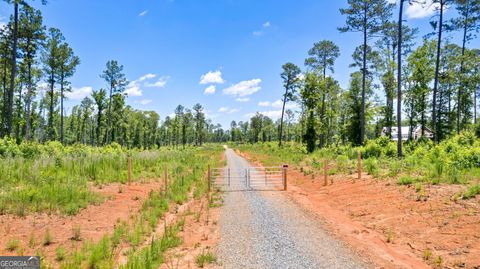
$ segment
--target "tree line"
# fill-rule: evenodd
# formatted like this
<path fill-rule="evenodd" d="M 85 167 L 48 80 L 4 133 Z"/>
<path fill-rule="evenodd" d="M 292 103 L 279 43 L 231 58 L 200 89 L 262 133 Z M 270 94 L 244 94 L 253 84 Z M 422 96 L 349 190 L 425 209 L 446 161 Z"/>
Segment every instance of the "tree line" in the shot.
<path fill-rule="evenodd" d="M 23 141 L 58 141 L 64 144 L 80 143 L 99 146 L 115 142 L 128 147 L 150 147 L 166 145 L 201 145 L 206 142 L 226 140 L 224 131 L 217 125 L 206 119 L 204 109 L 199 103 L 190 110 L 179 105 L 175 111 L 175 116 L 166 118 L 161 122 L 157 112 L 136 110 L 125 104 L 127 96 L 124 91 L 128 84 L 122 65 L 114 60 L 108 61 L 104 71 L 99 75 L 105 82 L 106 88 L 97 90 L 73 107 L 70 114 L 66 116 L 64 104 L 68 92 L 72 91 L 71 79 L 80 63 L 80 59 L 68 43 L 60 30 L 56 28 L 48 28 L 44 25 L 42 14 L 27 1 L 13 0 L 6 0 L 13 8 L 13 13 L 6 26 L 0 29 L 0 72 L 2 92 L 0 96 L 0 137 L 12 137 L 19 143 Z M 45 0 L 41 4 L 47 4 Z"/>
<path fill-rule="evenodd" d="M 426 1 L 400 0 L 394 5 L 385 0 L 348 0 L 348 7 L 340 9 L 340 13 L 346 17 L 346 24 L 338 29 L 340 33 L 360 33 L 362 37 L 360 44 L 353 53 L 351 67 L 357 69 L 351 76 L 348 88 L 343 90 L 334 76 L 334 64 L 340 53 L 339 47 L 331 40 L 324 40 L 316 43 L 308 52 L 304 70 L 292 63 L 284 64 L 281 76 L 284 82 L 283 106 L 282 115 L 276 127 L 279 144 L 284 140 L 296 139 L 305 143 L 309 152 L 327 145 L 349 144 L 363 145 L 366 138 L 375 138 L 381 135 L 382 129 L 386 128 L 385 136 L 392 137 L 392 127 L 397 127 L 398 157 L 402 156 L 402 134 L 412 141 L 414 127 L 420 126 L 423 135 L 427 128 L 433 131 L 435 141 L 439 141 L 468 128 L 477 123 L 478 97 L 480 93 L 480 49 L 467 47 L 476 37 L 480 29 L 480 0 L 434 0 L 437 14 L 430 20 L 434 31 L 424 34 L 421 44 L 415 44 L 420 31 L 405 24 L 403 18 L 404 6 L 417 3 L 426 4 Z M 287 135 L 283 127 L 285 103 L 294 101 L 300 105 L 299 121 L 294 124 L 295 135 Z M 256 130 L 258 115 L 251 119 L 249 127 L 254 135 L 248 140 L 257 141 L 257 133 L 264 131 Z M 446 21 L 444 15 L 446 7 L 455 9 L 455 17 Z M 449 37 L 456 33 L 461 35 L 459 44 L 452 42 Z M 401 134 L 401 126 L 409 126 L 410 133 Z M 395 6 L 397 4 L 398 20 L 393 19 Z M 383 96 L 373 95 L 376 89 L 383 91 Z M 240 132 L 242 128 L 233 128 L 233 122 L 231 132 Z M 396 101 L 397 109 L 393 108 Z"/>

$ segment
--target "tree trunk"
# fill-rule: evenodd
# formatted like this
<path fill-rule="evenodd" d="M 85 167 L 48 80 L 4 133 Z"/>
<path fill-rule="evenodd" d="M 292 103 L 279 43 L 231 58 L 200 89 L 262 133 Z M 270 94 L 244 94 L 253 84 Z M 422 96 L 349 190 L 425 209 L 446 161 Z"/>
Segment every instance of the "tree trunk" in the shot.
<path fill-rule="evenodd" d="M 367 71 L 366 67 L 367 57 L 367 9 L 367 3 L 365 3 L 364 21 L 363 38 L 363 58 L 362 79 L 362 99 L 361 120 L 361 124 L 360 141 L 360 145 L 364 145 L 365 127 L 365 105 L 366 83 L 366 77 Z"/>
<path fill-rule="evenodd" d="M 279 136 L 279 148 L 282 144 L 283 130 L 283 121 L 285 108 L 286 100 L 288 92 L 289 84 L 291 83 L 287 83 L 287 85 L 285 87 L 285 94 L 283 99 L 283 103 L 282 110 L 280 126 L 279 133 L 278 138 Z"/>
<path fill-rule="evenodd" d="M 32 73 L 31 71 L 32 65 L 30 61 L 28 64 L 28 92 L 26 98 L 26 105 L 25 103 L 26 109 L 26 120 L 25 137 L 26 141 L 30 141 L 30 130 L 31 122 L 30 124 L 31 110 L 31 104 L 33 96 L 33 90 Z"/>
<path fill-rule="evenodd" d="M 434 139 L 436 143 L 438 141 L 436 133 L 436 97 L 438 89 L 439 77 L 440 56 L 441 52 L 441 41 L 442 37 L 443 19 L 443 12 L 445 1 L 446 0 L 440 0 L 440 10 L 439 27 L 437 45 L 436 59 L 435 70 L 434 89 L 433 90 L 432 111 L 432 127 L 434 134 Z"/>
<path fill-rule="evenodd" d="M 60 141 L 63 145 L 64 143 L 64 107 L 64 79 L 63 70 L 61 70 L 62 73 L 60 83 L 60 87 L 61 95 L 60 93 L 61 105 L 61 110 L 60 127 Z"/>
<path fill-rule="evenodd" d="M 467 20 L 468 22 L 468 12 L 467 10 L 464 25 L 462 43 L 462 55 L 460 67 L 460 71 L 463 77 L 464 73 L 464 59 L 466 43 L 468 27 Z M 457 115 L 457 134 L 461 133 L 460 132 L 461 111 L 461 108 L 463 91 L 464 83 L 462 79 L 458 88 L 458 94 Z M 469 1 L 467 1 L 467 9 L 468 11 L 468 7 Z"/>
<path fill-rule="evenodd" d="M 4 61 L 4 67 L 2 80 L 3 84 L 3 106 L 2 113 L 1 117 L 2 117 L 1 121 L 0 132 L 0 138 L 3 138 L 5 134 L 6 128 L 6 112 L 8 104 L 8 98 L 7 79 L 7 60 L 5 56 Z"/>
<path fill-rule="evenodd" d="M 401 118 L 402 94 L 401 88 L 402 82 L 402 43 L 403 39 L 402 34 L 403 11 L 404 1 L 406 0 L 400 0 L 399 16 L 398 25 L 398 41 L 397 50 L 398 48 L 397 57 L 398 58 L 397 65 L 397 137 L 397 154 L 398 158 L 402 158 L 403 154 L 402 149 L 402 141 Z"/>
<path fill-rule="evenodd" d="M 111 115 L 111 111 L 112 95 L 113 87 L 111 84 L 110 88 L 109 97 L 108 114 L 107 119 L 106 136 L 106 144 L 107 146 L 110 142 L 110 133 Z"/>
<path fill-rule="evenodd" d="M 50 86 L 50 103 L 49 110 L 48 129 L 48 139 L 53 141 L 54 137 L 53 116 L 54 110 L 54 85 L 55 85 L 53 72 L 55 72 L 52 70 Z"/>
<path fill-rule="evenodd" d="M 17 1 L 14 1 L 14 23 L 13 36 L 12 59 L 12 65 L 10 81 L 10 87 L 8 95 L 7 119 L 7 134 L 10 135 L 12 131 L 12 126 L 13 98 L 15 85 L 16 71 L 16 60 L 17 46 L 18 22 L 18 7 L 19 5 Z"/>

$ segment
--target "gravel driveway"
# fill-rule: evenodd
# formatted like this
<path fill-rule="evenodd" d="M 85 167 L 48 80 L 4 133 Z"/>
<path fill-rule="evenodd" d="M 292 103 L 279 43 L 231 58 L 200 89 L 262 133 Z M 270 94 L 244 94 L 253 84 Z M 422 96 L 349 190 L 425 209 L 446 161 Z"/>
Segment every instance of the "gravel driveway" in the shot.
<path fill-rule="evenodd" d="M 224 202 L 220 223 L 222 237 L 218 248 L 219 268 L 273 268 L 277 269 L 290 268 L 369 268 L 365 264 L 338 241 L 334 239 L 323 230 L 314 217 L 300 208 L 288 199 L 279 191 L 236 191 L 225 193 Z M 231 149 L 226 149 L 226 157 L 228 166 L 232 171 L 232 177 L 239 176 L 235 175 L 235 171 L 245 170 L 251 165 L 244 159 L 239 156 Z"/>

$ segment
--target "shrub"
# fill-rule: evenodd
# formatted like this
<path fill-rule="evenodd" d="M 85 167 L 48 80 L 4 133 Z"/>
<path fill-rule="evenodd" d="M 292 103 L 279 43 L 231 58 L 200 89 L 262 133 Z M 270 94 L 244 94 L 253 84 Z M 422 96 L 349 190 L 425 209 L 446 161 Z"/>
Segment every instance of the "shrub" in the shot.
<path fill-rule="evenodd" d="M 18 249 L 20 245 L 20 241 L 16 239 L 12 239 L 8 241 L 6 245 L 6 250 L 10 251 L 14 251 Z"/>
<path fill-rule="evenodd" d="M 473 185 L 469 187 L 467 191 L 463 194 L 463 199 L 469 199 L 474 198 L 478 195 L 480 195 L 480 184 L 476 184 L 478 185 Z"/>
<path fill-rule="evenodd" d="M 205 252 L 207 253 L 203 253 L 196 257 L 196 264 L 201 268 L 203 268 L 206 264 L 210 264 L 215 263 L 217 259 L 216 258 L 211 252 Z"/>
<path fill-rule="evenodd" d="M 402 185 L 409 185 L 413 184 L 414 180 L 412 177 L 408 176 L 401 176 L 397 182 L 397 184 Z"/>
<path fill-rule="evenodd" d="M 61 246 L 60 246 L 56 248 L 55 255 L 56 258 L 54 258 L 58 261 L 61 261 L 65 259 L 65 254 L 66 256 L 65 249 Z"/>
<path fill-rule="evenodd" d="M 382 152 L 382 147 L 378 144 L 377 144 L 375 140 L 372 140 L 368 141 L 362 152 L 362 157 L 366 159 L 374 157 L 374 158 L 378 158 L 381 156 Z"/>
<path fill-rule="evenodd" d="M 53 243 L 53 238 L 49 230 L 50 229 L 47 229 L 43 239 L 42 244 L 45 246 L 47 246 Z"/>
<path fill-rule="evenodd" d="M 371 159 L 366 159 L 364 162 L 364 164 L 368 173 L 369 174 L 375 177 L 377 177 L 379 173 L 379 167 L 377 159 L 373 158 L 369 158 Z"/>

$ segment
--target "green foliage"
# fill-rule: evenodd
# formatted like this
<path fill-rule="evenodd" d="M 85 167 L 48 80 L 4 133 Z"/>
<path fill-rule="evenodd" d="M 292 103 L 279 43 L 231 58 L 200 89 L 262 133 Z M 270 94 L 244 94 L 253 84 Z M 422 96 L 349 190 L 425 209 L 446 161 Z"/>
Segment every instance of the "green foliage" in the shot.
<path fill-rule="evenodd" d="M 397 184 L 402 185 L 410 185 L 414 183 L 414 179 L 412 177 L 408 176 L 402 176 L 398 179 Z"/>
<path fill-rule="evenodd" d="M 57 142 L 49 142 L 44 145 L 33 143 L 26 143 L 18 145 L 8 139 L 0 139 L 0 178 L 2 182 L 0 189 L 0 212 L 7 213 L 12 213 L 22 216 L 30 212 L 45 212 L 53 213 L 57 211 L 67 215 L 74 215 L 90 204 L 99 204 L 105 199 L 92 191 L 90 187 L 90 183 L 98 185 L 114 182 L 127 183 L 127 157 L 129 153 L 133 161 L 133 180 L 143 181 L 163 177 L 164 163 L 169 163 L 172 170 L 179 174 L 194 163 L 208 160 L 210 157 L 202 152 L 219 152 L 221 146 L 198 148 L 189 148 L 182 151 L 175 151 L 165 148 L 154 150 L 128 150 L 115 143 L 105 147 L 98 148 L 81 145 L 64 146 Z M 184 190 L 190 188 L 194 181 L 194 177 L 190 175 L 185 175 L 184 186 L 176 182 L 170 187 Z M 183 192 L 176 192 L 173 198 L 178 204 L 187 199 L 187 195 Z M 205 168 L 203 163 L 202 166 L 196 167 L 196 171 L 200 171 Z"/>
<path fill-rule="evenodd" d="M 204 252 L 196 257 L 196 264 L 201 268 L 203 268 L 205 265 L 214 263 L 218 260 L 217 259 L 213 253 L 209 252 Z"/>
<path fill-rule="evenodd" d="M 467 191 L 463 194 L 463 199 L 469 199 L 474 198 L 478 195 L 480 195 L 480 184 L 476 184 L 469 187 Z"/>
<path fill-rule="evenodd" d="M 20 247 L 20 241 L 16 239 L 10 239 L 6 244 L 6 250 L 10 251 L 11 252 L 15 251 L 16 250 Z"/>
<path fill-rule="evenodd" d="M 379 173 L 379 165 L 377 159 L 373 158 L 368 158 L 370 159 L 365 160 L 364 164 L 367 172 L 371 175 L 375 177 L 378 177 Z"/>

